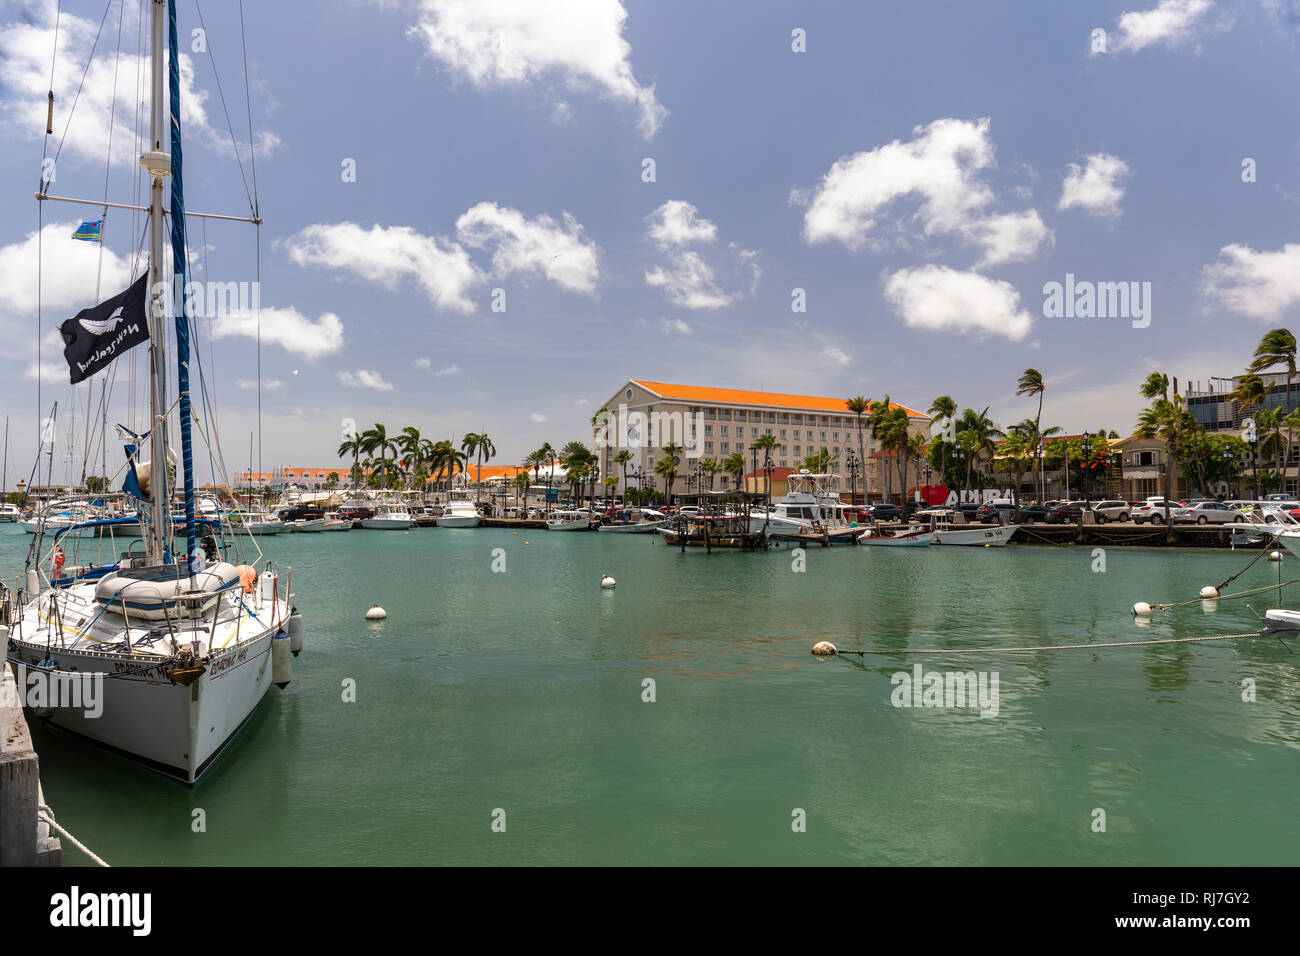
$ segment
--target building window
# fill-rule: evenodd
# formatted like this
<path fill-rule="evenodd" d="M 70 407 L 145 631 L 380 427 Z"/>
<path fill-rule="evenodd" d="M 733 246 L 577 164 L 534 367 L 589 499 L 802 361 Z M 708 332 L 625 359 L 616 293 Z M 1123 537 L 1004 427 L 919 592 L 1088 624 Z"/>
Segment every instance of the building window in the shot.
<path fill-rule="evenodd" d="M 705 454 L 712 454 L 714 449 L 713 448 L 714 443 L 710 441 L 705 441 Z"/>
<path fill-rule="evenodd" d="M 787 437 L 787 429 L 780 429 L 780 439 L 784 441 Z"/>
<path fill-rule="evenodd" d="M 814 440 L 814 435 L 812 431 L 806 431 L 806 440 L 810 442 Z"/>
<path fill-rule="evenodd" d="M 632 400 L 633 396 L 633 391 L 630 387 L 625 394 L 627 400 Z"/>
<path fill-rule="evenodd" d="M 839 443 L 839 432 L 833 432 L 833 443 Z"/>
<path fill-rule="evenodd" d="M 729 452 L 729 442 L 721 442 L 721 453 L 726 454 Z"/>
<path fill-rule="evenodd" d="M 801 456 L 801 445 L 794 445 L 794 456 Z"/>
<path fill-rule="evenodd" d="M 826 433 L 827 432 L 824 431 L 820 432 L 820 439 L 822 442 L 826 442 Z"/>
<path fill-rule="evenodd" d="M 711 437 L 713 434 L 713 426 L 705 424 L 704 429 L 704 433 L 706 437 Z"/>
<path fill-rule="evenodd" d="M 720 425 L 720 436 L 724 438 L 729 437 L 729 426 L 725 425 Z"/>

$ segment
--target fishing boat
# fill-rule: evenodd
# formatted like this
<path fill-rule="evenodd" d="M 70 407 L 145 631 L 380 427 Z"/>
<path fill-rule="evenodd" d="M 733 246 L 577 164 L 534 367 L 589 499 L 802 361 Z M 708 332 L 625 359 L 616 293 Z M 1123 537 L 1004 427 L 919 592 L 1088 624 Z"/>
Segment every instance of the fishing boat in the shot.
<path fill-rule="evenodd" d="M 774 503 L 770 510 L 755 508 L 750 514 L 750 532 L 764 532 L 772 538 L 802 539 L 813 536 L 826 541 L 851 544 L 862 531 L 861 527 L 849 519 L 846 513 L 848 509 L 841 501 L 836 488 L 840 479 L 838 475 L 814 473 L 804 469 L 788 477 L 788 493 Z"/>
<path fill-rule="evenodd" d="M 1000 525 L 989 527 L 961 528 L 946 527 L 935 530 L 934 544 L 995 547 L 1002 547 L 1009 543 L 1012 537 L 1018 529 L 1018 525 Z"/>
<path fill-rule="evenodd" d="M 338 517 L 337 513 L 327 514 L 323 520 L 322 531 L 329 532 L 333 532 L 348 531 L 352 530 L 352 520 L 349 518 L 342 518 Z"/>
<path fill-rule="evenodd" d="M 585 531 L 591 529 L 592 515 L 586 511 L 572 510 L 552 511 L 546 520 L 546 526 L 548 530 L 557 531 Z"/>
<path fill-rule="evenodd" d="M 474 502 L 467 491 L 459 490 L 454 490 L 449 493 L 448 499 L 441 514 L 436 519 L 436 525 L 440 528 L 470 528 L 477 527 L 481 522 L 481 517 Z"/>
<path fill-rule="evenodd" d="M 938 532 L 915 528 L 896 532 L 891 535 L 862 534 L 857 540 L 859 545 L 894 547 L 922 547 L 932 545 Z"/>
<path fill-rule="evenodd" d="M 654 509 L 644 508 L 619 510 L 599 525 L 598 531 L 608 533 L 652 533 L 665 526 L 672 520 L 670 516 Z"/>
<path fill-rule="evenodd" d="M 21 517 L 21 509 L 15 504 L 0 504 L 0 523 L 16 523 Z"/>
<path fill-rule="evenodd" d="M 413 518 L 403 505 L 392 503 L 386 503 L 378 505 L 373 516 L 363 519 L 362 524 L 363 528 L 373 530 L 409 530 L 413 524 Z M 323 530 L 323 525 L 314 530 Z"/>
<path fill-rule="evenodd" d="M 175 1 L 150 3 L 151 69 L 148 147 L 140 161 L 149 175 L 148 270 L 124 292 L 63 323 L 69 349 L 84 349 L 85 366 L 68 353 L 73 384 L 109 366 L 119 352 L 102 352 L 102 340 L 130 333 L 130 348 L 148 342 L 149 431 L 126 444 L 128 490 L 146 517 L 147 534 L 107 564 L 81 562 L 79 550 L 104 545 L 68 539 L 71 529 L 38 528 L 29 553 L 22 590 L 13 595 L 0 584 L 0 630 L 7 638 L 8 662 L 51 684 L 96 687 L 97 706 L 56 706 L 49 711 L 49 723 L 190 784 L 196 783 L 244 727 L 273 682 L 282 689 L 290 681 L 293 651 L 301 647 L 302 619 L 293 606 L 291 571 L 283 579 L 268 562 L 260 573 L 223 539 L 221 525 L 197 517 L 192 441 L 191 338 L 196 329 L 186 296 L 163 291 L 184 288 L 189 263 L 182 178 L 180 76 Z M 185 535 L 183 549 L 174 550 L 168 505 L 174 489 L 168 435 L 178 425 L 180 436 Z M 168 397 L 168 319 L 174 319 L 176 414 Z M 171 176 L 170 204 L 164 221 L 164 181 Z M 206 429 L 193 429 L 205 443 L 213 432 L 210 420 Z M 171 275 L 163 251 L 170 232 Z M 137 460 L 147 444 L 151 461 Z"/>

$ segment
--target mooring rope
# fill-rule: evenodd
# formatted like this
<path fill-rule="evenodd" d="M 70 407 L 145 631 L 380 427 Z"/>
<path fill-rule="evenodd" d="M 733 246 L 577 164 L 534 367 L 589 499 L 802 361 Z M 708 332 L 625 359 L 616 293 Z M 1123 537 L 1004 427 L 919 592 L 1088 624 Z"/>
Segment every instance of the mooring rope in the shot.
<path fill-rule="evenodd" d="M 1061 645 L 1047 645 L 1024 647 L 971 648 L 942 649 L 938 648 L 911 649 L 913 648 L 848 650 L 836 649 L 837 654 L 879 655 L 902 654 L 955 654 L 1053 651 L 1071 649 L 1089 649 L 1113 647 L 1132 647 L 1137 646 L 1231 640 L 1260 636 L 1258 631 L 1246 633 L 1182 638 L 1156 639 L 1140 641 Z"/>
<path fill-rule="evenodd" d="M 39 816 L 54 830 L 76 847 L 98 866 L 106 868 L 111 868 L 109 864 L 82 843 L 65 828 L 56 822 L 52 809 L 45 804 L 41 804 L 38 809 Z"/>

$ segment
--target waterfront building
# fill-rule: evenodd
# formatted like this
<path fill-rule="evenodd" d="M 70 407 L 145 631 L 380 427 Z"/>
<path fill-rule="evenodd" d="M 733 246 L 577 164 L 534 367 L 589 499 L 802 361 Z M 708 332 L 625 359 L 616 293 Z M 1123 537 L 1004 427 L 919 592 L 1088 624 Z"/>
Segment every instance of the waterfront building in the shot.
<path fill-rule="evenodd" d="M 592 420 L 593 447 L 600 458 L 602 474 L 622 477 L 622 468 L 612 461 L 619 451 L 626 450 L 633 456 L 627 470 L 648 486 L 655 481 L 662 491 L 663 481 L 653 472 L 669 443 L 683 446 L 674 492 L 685 489 L 682 480 L 702 458 L 721 462 L 736 451 L 745 456 L 747 471 L 761 471 L 765 463 L 764 451 L 752 448 L 761 435 L 772 435 L 778 444 L 770 453 L 772 468 L 798 469 L 805 458 L 825 448 L 836 458 L 835 471 L 844 476 L 847 488 L 849 452 L 856 458 L 859 452 L 856 416 L 845 407 L 845 398 L 674 384 L 644 380 L 629 380 L 607 399 Z M 902 407 L 909 417 L 909 429 L 929 437 L 929 416 L 893 402 L 890 407 Z M 865 482 L 869 493 L 881 493 L 884 479 L 879 467 L 871 469 L 868 464 Z M 863 448 L 869 460 L 878 449 L 863 415 Z M 717 488 L 726 488 L 730 479 L 719 473 Z M 864 485 L 859 471 L 859 489 Z"/>

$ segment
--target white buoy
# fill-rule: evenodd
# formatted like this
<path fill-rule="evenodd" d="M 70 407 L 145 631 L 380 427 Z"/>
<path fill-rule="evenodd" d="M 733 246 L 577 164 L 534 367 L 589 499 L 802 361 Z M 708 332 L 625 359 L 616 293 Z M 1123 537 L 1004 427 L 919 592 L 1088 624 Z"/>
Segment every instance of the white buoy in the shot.
<path fill-rule="evenodd" d="M 272 647 L 273 682 L 281 689 L 285 688 L 290 682 L 292 678 L 292 664 L 291 641 L 287 632 L 280 631 L 273 638 Z"/>
<path fill-rule="evenodd" d="M 1205 586 L 1199 591 L 1199 596 L 1204 599 L 1213 599 L 1219 597 L 1219 592 L 1217 588 L 1213 586 Z"/>
<path fill-rule="evenodd" d="M 813 646 L 811 653 L 816 656 L 834 656 L 837 652 L 837 648 L 833 643 L 826 641 L 822 641 Z"/>
<path fill-rule="evenodd" d="M 1146 602 L 1136 602 L 1131 609 L 1134 616 L 1150 616 L 1153 612 L 1152 606 Z"/>
<path fill-rule="evenodd" d="M 381 621 L 386 619 L 387 615 L 387 611 L 377 604 L 374 604 L 365 614 L 365 619 L 369 621 Z"/>
<path fill-rule="evenodd" d="M 287 624 L 288 631 L 290 638 L 290 645 L 293 656 L 297 657 L 304 647 L 304 622 L 301 614 L 295 606 L 291 611 Z"/>
<path fill-rule="evenodd" d="M 606 574 L 601 577 L 601 588 L 611 589 L 616 586 L 616 580 L 611 576 Z"/>
<path fill-rule="evenodd" d="M 1271 561 L 1279 561 L 1283 560 L 1283 556 L 1282 552 L 1276 550 L 1269 553 L 1268 559 Z"/>

